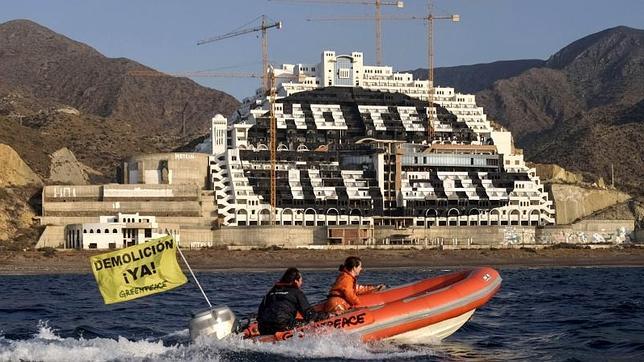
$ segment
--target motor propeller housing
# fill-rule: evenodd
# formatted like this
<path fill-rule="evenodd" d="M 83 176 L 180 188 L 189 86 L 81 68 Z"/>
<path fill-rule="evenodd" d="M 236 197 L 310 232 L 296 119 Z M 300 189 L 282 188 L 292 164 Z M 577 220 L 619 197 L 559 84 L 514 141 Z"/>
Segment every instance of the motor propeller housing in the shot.
<path fill-rule="evenodd" d="M 200 336 L 213 336 L 218 339 L 222 339 L 233 333 L 235 331 L 237 324 L 237 320 L 233 311 L 227 306 L 217 306 L 206 310 L 193 313 L 193 316 L 189 324 L 190 337 L 193 341 Z"/>

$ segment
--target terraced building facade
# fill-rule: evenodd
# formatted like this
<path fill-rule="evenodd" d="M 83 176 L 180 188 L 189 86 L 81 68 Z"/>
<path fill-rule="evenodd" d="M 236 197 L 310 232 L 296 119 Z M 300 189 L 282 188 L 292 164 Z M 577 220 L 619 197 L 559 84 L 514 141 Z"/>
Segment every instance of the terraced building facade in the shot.
<path fill-rule="evenodd" d="M 435 87 L 432 108 L 427 105 L 428 81 L 413 80 L 410 74 L 393 72 L 390 67 L 367 67 L 362 64 L 362 54 L 355 52 L 348 56 L 335 56 L 334 52 L 324 51 L 321 63 L 314 65 L 285 65 L 276 71 L 278 96 L 272 107 L 277 123 L 277 204 L 273 211 L 270 205 L 269 100 L 260 94 L 245 101 L 241 108 L 229 119 L 220 116 L 214 117 L 210 142 L 210 173 L 221 225 L 233 226 L 275 224 L 311 226 L 346 225 L 385 225 L 427 227 L 438 225 L 545 225 L 554 223 L 554 208 L 534 170 L 526 166 L 521 150 L 514 149 L 510 132 L 493 128 L 473 96 L 456 93 L 453 88 Z M 428 122 L 432 124 L 431 138 L 427 129 Z"/>

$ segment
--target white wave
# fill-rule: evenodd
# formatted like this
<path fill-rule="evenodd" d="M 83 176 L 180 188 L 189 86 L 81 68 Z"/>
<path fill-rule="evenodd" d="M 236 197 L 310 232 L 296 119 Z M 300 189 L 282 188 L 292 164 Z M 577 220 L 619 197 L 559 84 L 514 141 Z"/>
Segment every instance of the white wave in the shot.
<path fill-rule="evenodd" d="M 0 337 L 0 361 L 68 361 L 72 359 L 76 361 L 102 361 L 125 360 L 133 360 L 158 357 L 178 347 L 164 347 L 162 342 L 132 341 L 120 336 L 117 340 L 104 338 L 85 339 L 63 338 L 57 335 L 55 331 L 45 324 L 41 323 L 38 331 L 31 340 L 10 340 Z"/>
<path fill-rule="evenodd" d="M 38 327 L 38 331 L 35 335 L 34 333 L 34 338 L 38 339 L 47 340 L 61 340 L 61 338 L 60 337 L 56 335 L 56 330 L 48 326 L 48 321 L 39 321 Z"/>
<path fill-rule="evenodd" d="M 387 343 L 375 343 L 365 344 L 357 336 L 344 334 L 340 331 L 335 331 L 331 333 L 307 335 L 303 338 L 294 338 L 276 343 L 261 343 L 243 339 L 238 336 L 219 341 L 200 337 L 194 344 L 199 348 L 214 348 L 236 352 L 255 352 L 293 358 L 332 358 L 367 360 L 376 359 L 398 359 L 419 357 L 434 354 L 431 350 L 427 349 L 416 351 L 405 350 L 400 346 Z"/>
<path fill-rule="evenodd" d="M 33 360 L 50 362 L 65 361 L 72 359 L 76 362 L 87 361 L 217 361 L 235 359 L 242 359 L 250 353 L 262 354 L 271 359 L 279 359 L 285 357 L 301 359 L 314 358 L 371 360 L 395 359 L 414 359 L 434 354 L 433 350 L 428 347 L 409 349 L 389 343 L 377 343 L 365 344 L 356 337 L 339 332 L 323 335 L 311 335 L 304 338 L 295 338 L 274 344 L 253 342 L 237 336 L 220 341 L 209 338 L 200 338 L 195 343 L 183 345 L 164 346 L 162 340 L 142 340 L 134 341 L 121 337 L 117 339 L 101 338 L 86 339 L 82 338 L 63 338 L 57 335 L 55 330 L 41 322 L 38 332 L 30 340 L 10 340 L 0 336 L 0 361 L 14 361 Z M 187 337 L 187 330 L 181 330 L 165 335 Z"/>

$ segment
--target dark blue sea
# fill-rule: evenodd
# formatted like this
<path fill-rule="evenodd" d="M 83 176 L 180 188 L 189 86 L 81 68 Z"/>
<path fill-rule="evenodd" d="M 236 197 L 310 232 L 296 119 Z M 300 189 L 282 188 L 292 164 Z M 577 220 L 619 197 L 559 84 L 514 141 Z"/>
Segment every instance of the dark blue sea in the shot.
<path fill-rule="evenodd" d="M 0 276 L 0 361 L 241 361 L 304 360 L 491 361 L 495 360 L 564 361 L 623 360 L 644 361 L 644 268 L 615 268 L 513 268 L 499 270 L 504 280 L 500 292 L 460 330 L 441 342 L 425 345 L 366 344 L 339 334 L 287 341 L 279 344 L 256 344 L 238 339 L 190 343 L 187 328 L 191 311 L 204 309 L 207 305 L 193 282 L 176 290 L 126 303 L 104 305 L 92 275 Z M 214 272 L 197 274 L 213 305 L 228 304 L 239 316 L 254 312 L 264 292 L 281 274 L 276 272 Z M 360 280 L 396 285 L 445 273 L 447 269 L 409 269 L 367 270 Z M 312 302 L 322 299 L 336 272 L 330 271 L 305 271 L 303 288 Z"/>

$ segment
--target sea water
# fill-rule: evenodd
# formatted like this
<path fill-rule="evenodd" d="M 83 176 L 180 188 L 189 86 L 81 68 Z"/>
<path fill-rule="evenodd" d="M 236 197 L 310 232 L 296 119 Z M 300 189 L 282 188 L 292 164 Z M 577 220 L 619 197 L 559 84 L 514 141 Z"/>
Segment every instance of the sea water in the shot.
<path fill-rule="evenodd" d="M 207 305 L 195 284 L 191 283 L 172 291 L 126 303 L 104 305 L 92 276 L 87 274 L 70 275 L 0 276 L 0 361 L 178 361 L 365 360 L 451 361 L 530 360 L 623 360 L 644 361 L 644 267 L 599 268 L 512 268 L 500 270 L 503 281 L 500 291 L 457 332 L 445 340 L 423 345 L 401 345 L 384 342 L 366 344 L 340 333 L 303 339 L 294 339 L 276 344 L 258 344 L 236 338 L 219 341 L 201 339 L 194 343 L 190 342 L 187 328 L 191 312 L 205 309 Z M 203 272 L 197 275 L 213 305 L 229 305 L 240 317 L 254 312 L 264 294 L 281 272 Z M 367 270 L 360 278 L 360 282 L 396 285 L 438 275 L 451 270 L 421 268 Z M 312 303 L 323 298 L 337 273 L 328 271 L 304 271 L 304 290 Z"/>

